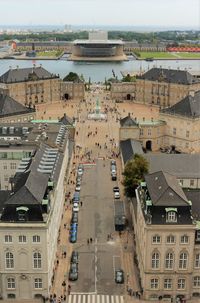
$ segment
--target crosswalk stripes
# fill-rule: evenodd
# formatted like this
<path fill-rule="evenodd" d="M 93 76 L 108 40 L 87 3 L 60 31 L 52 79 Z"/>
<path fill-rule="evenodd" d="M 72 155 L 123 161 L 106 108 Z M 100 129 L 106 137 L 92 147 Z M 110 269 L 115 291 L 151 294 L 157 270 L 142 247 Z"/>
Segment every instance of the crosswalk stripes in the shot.
<path fill-rule="evenodd" d="M 124 303 L 124 299 L 123 296 L 118 295 L 104 295 L 86 294 L 72 294 L 68 296 L 67 303 Z"/>

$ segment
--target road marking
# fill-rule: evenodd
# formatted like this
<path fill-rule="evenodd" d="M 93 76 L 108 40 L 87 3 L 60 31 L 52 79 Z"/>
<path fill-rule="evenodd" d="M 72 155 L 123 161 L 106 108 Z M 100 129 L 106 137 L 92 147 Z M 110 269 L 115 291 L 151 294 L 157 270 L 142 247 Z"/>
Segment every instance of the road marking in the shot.
<path fill-rule="evenodd" d="M 77 293 L 75 294 L 70 294 L 68 297 L 66 302 L 69 303 L 73 302 L 74 303 L 124 303 L 124 298 L 123 296 L 113 295 L 99 295 L 92 293 Z"/>
<path fill-rule="evenodd" d="M 101 297 L 101 300 L 102 298 L 101 303 L 104 303 L 105 296 L 103 294 Z"/>
<path fill-rule="evenodd" d="M 68 303 L 71 303 L 72 297 L 72 295 L 70 295 L 69 294 Z"/>
<path fill-rule="evenodd" d="M 114 303 L 114 296 L 111 296 L 111 303 Z"/>
<path fill-rule="evenodd" d="M 123 303 L 124 303 L 124 299 L 123 296 L 120 296 L 120 302 Z"/>
<path fill-rule="evenodd" d="M 78 299 L 78 303 L 81 303 L 81 296 L 79 294 Z"/>
<path fill-rule="evenodd" d="M 119 303 L 119 298 L 120 297 L 116 296 L 116 303 Z"/>
<path fill-rule="evenodd" d="M 106 295 L 106 303 L 109 303 L 110 299 L 109 301 L 109 295 Z"/>
<path fill-rule="evenodd" d="M 73 299 L 73 303 L 76 303 L 76 295 L 74 295 Z"/>
<path fill-rule="evenodd" d="M 82 302 L 85 303 L 86 296 L 84 295 L 83 294 L 83 298 Z"/>

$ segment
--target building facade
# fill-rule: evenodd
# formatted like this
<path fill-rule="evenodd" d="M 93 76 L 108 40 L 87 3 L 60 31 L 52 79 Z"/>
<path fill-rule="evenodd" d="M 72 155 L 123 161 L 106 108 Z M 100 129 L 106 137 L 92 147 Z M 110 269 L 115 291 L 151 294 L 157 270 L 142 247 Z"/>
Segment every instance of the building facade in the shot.
<path fill-rule="evenodd" d="M 63 81 L 61 84 L 61 96 L 63 100 L 76 99 L 83 100 L 85 97 L 85 85 L 83 81 L 79 80 L 80 81 L 73 81 L 75 82 L 67 81 Z"/>
<path fill-rule="evenodd" d="M 140 76 L 136 76 L 136 81 L 127 83 L 123 82 L 112 83 L 111 88 L 111 98 L 119 101 L 128 100 L 139 103 L 156 105 L 162 108 L 170 107 L 189 94 L 190 91 L 196 91 L 200 90 L 200 82 L 198 78 L 191 75 L 188 71 L 184 70 L 174 70 L 158 68 L 153 68 Z"/>
<path fill-rule="evenodd" d="M 49 296 L 55 273 L 57 244 L 65 194 L 65 176 L 70 156 L 68 151 L 73 149 L 69 147 L 70 143 L 68 133 L 67 126 L 61 123 L 53 123 L 49 124 L 45 123 L 28 124 L 25 132 L 24 126 L 15 125 L 14 132 L 11 137 L 21 128 L 21 144 L 18 148 L 22 154 L 27 145 L 31 150 L 31 154 L 24 155 L 11 182 L 11 189 L 8 191 L 1 191 L 0 196 L 1 211 L 0 224 L 0 235 L 2 246 L 2 253 L 0 257 L 1 271 L 0 295 L 4 299 L 10 298 L 23 299 L 45 298 Z M 15 155 L 14 147 L 14 143 L 8 149 Z"/>
<path fill-rule="evenodd" d="M 196 207 L 193 203 L 193 201 L 189 201 L 174 176 L 160 171 L 146 176 L 145 181 L 136 189 L 136 198 L 131 207 L 132 212 L 135 237 L 136 251 L 135 257 L 137 261 L 140 272 L 140 280 L 143 298 L 150 300 L 165 300 L 169 302 L 176 302 L 177 298 L 185 299 L 190 299 L 194 296 L 200 296 L 200 277 L 199 273 L 200 265 L 200 231 L 198 221 L 194 220 L 191 214 Z M 197 218 L 200 218 L 200 211 Z"/>

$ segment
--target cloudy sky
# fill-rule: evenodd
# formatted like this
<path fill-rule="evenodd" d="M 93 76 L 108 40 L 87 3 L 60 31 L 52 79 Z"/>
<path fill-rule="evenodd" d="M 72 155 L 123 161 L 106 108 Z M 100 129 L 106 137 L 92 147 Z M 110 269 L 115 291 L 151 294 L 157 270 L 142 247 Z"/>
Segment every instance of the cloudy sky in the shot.
<path fill-rule="evenodd" d="M 49 24 L 61 25 L 65 24 L 78 25 L 82 24 L 101 25 L 114 25 L 157 26 L 183 27 L 188 26 L 192 28 L 200 28 L 200 0 L 0 0 L 0 24 L 3 25 L 22 24 L 26 25 Z"/>

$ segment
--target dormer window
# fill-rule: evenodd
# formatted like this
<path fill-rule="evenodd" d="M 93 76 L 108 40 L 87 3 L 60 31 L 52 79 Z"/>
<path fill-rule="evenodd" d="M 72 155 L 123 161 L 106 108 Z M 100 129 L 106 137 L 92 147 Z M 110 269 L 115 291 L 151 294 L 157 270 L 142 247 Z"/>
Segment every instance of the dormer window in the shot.
<path fill-rule="evenodd" d="M 176 223 L 177 221 L 177 209 L 175 208 L 168 208 L 164 209 L 166 210 L 166 222 L 169 223 Z"/>

